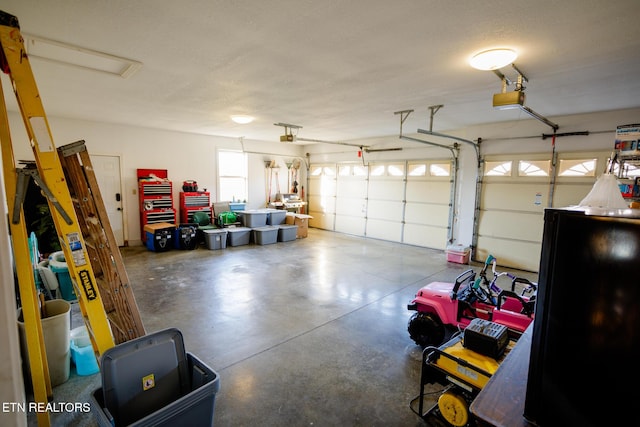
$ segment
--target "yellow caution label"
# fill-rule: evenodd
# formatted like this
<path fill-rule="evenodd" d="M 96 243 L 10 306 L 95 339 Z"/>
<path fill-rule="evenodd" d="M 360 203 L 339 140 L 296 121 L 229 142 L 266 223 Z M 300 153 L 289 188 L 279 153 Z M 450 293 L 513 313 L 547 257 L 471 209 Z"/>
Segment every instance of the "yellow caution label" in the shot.
<path fill-rule="evenodd" d="M 146 391 L 154 387 L 155 387 L 155 379 L 154 374 L 150 374 L 142 378 L 143 391 Z"/>
<path fill-rule="evenodd" d="M 91 301 L 97 298 L 97 293 L 88 270 L 80 270 L 78 273 L 84 291 L 86 296 L 87 300 Z"/>

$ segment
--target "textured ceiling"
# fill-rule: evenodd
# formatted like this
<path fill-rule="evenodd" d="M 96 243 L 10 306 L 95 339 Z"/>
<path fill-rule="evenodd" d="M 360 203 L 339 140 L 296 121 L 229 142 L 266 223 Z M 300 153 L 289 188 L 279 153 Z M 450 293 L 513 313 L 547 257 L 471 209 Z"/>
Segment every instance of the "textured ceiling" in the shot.
<path fill-rule="evenodd" d="M 406 134 L 430 127 L 430 105 L 445 105 L 434 115 L 434 132 L 508 120 L 529 119 L 522 111 L 499 111 L 492 109 L 492 95 L 502 88 L 495 73 L 470 69 L 467 61 L 474 52 L 497 46 L 514 47 L 520 55 L 516 63 L 529 80 L 525 90 L 529 107 L 545 117 L 640 107 L 640 2 L 636 0 L 437 1 L 417 0 L 252 0 L 107 0 L 3 0 L 0 9 L 18 17 L 22 32 L 140 61 L 143 68 L 127 79 L 32 58 L 32 66 L 47 115 L 277 142 L 284 129 L 273 124 L 279 122 L 302 126 L 297 135 L 302 138 L 336 141 L 399 134 L 401 110 L 414 110 L 402 126 Z M 251 114 L 257 119 L 249 125 L 235 125 L 230 119 L 230 114 Z M 8 107 L 15 110 L 15 102 L 7 101 Z M 541 123 L 541 132 L 551 130 Z M 509 67 L 504 74 L 515 76 Z"/>

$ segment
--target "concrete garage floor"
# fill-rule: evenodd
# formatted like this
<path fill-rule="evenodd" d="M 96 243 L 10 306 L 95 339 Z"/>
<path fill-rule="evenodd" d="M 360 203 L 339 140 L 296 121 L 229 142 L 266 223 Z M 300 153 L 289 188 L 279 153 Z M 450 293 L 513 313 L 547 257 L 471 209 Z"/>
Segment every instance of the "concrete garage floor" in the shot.
<path fill-rule="evenodd" d="M 406 307 L 420 287 L 433 281 L 451 281 L 470 266 L 448 263 L 445 254 L 441 251 L 351 236 L 311 228 L 307 238 L 261 246 L 253 244 L 209 251 L 204 246 L 191 251 L 152 252 L 143 247 L 122 248 L 123 257 L 147 333 L 174 326 L 183 333 L 187 349 L 218 373 L 221 387 L 215 398 L 214 422 L 217 426 L 426 426 L 408 405 L 418 395 L 422 350 L 408 337 L 407 322 L 411 314 Z M 100 374 L 78 377 L 73 370 L 70 380 L 54 389 L 54 400 L 61 402 L 87 402 L 91 392 L 100 386 Z M 91 412 L 51 414 L 53 426 L 97 426 L 93 407 Z M 441 385 L 430 385 L 427 390 L 434 392 L 425 405 L 435 404 Z M 72 327 L 80 325 L 75 303 Z M 536 275 L 519 272 L 523 276 L 536 281 Z M 29 415 L 29 425 L 36 425 L 35 417 Z"/>

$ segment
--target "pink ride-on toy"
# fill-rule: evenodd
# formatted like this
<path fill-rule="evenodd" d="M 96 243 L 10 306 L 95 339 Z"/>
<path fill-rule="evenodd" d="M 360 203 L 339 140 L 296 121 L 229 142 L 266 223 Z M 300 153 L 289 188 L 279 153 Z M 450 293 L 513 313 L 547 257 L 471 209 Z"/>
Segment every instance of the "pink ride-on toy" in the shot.
<path fill-rule="evenodd" d="M 416 311 L 408 321 L 408 331 L 411 338 L 421 347 L 438 346 L 450 338 L 452 334 L 465 328 L 476 317 L 502 324 L 508 327 L 510 336 L 517 339 L 533 320 L 534 307 L 537 284 L 523 278 L 519 278 L 507 272 L 495 273 L 496 259 L 489 255 L 478 277 L 472 269 L 466 271 L 456 277 L 454 283 L 444 282 L 433 282 L 420 289 L 407 308 L 411 311 Z M 510 290 L 504 290 L 497 286 L 496 282 L 498 278 L 505 275 L 512 279 Z M 492 265 L 493 278 L 490 282 L 486 273 L 488 265 Z M 517 285 L 524 286 L 520 294 L 516 292 Z"/>

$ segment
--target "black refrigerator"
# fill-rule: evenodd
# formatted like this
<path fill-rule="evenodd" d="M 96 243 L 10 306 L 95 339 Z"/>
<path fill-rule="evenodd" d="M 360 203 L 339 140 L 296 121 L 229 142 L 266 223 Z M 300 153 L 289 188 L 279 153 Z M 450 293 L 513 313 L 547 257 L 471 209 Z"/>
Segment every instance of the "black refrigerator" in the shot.
<path fill-rule="evenodd" d="M 539 285 L 532 336 L 532 343 L 524 413 L 525 418 L 539 426 L 593 426 L 636 425 L 640 422 L 638 392 L 640 376 L 640 210 L 623 209 L 609 210 L 587 208 L 583 209 L 547 209 L 544 214 L 544 228 L 539 275 Z"/>

